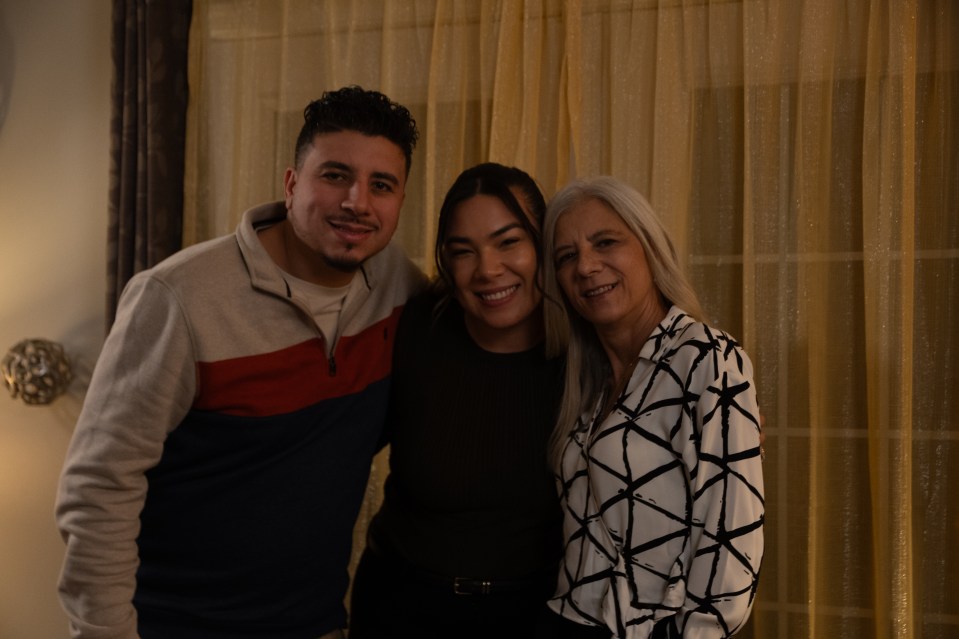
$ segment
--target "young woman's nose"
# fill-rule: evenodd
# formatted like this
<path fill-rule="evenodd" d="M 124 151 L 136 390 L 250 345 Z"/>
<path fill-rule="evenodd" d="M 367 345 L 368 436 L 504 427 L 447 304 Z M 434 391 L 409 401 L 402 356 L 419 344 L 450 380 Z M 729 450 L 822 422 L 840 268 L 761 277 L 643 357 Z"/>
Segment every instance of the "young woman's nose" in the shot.
<path fill-rule="evenodd" d="M 500 274 L 503 269 L 502 261 L 495 251 L 485 250 L 481 250 L 478 255 L 477 273 L 484 277 L 491 277 Z"/>

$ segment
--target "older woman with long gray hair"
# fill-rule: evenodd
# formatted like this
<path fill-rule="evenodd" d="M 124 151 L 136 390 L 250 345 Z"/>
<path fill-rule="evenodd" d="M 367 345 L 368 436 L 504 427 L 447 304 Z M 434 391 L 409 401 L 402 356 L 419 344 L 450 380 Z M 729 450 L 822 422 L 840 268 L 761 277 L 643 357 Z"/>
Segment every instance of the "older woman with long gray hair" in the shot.
<path fill-rule="evenodd" d="M 684 276 L 668 233 L 647 201 L 631 187 L 609 176 L 569 183 L 550 203 L 544 226 L 544 282 L 547 297 L 562 303 L 545 305 L 547 326 L 568 329 L 570 337 L 564 394 L 551 452 L 564 512 L 565 552 L 556 593 L 540 634 L 544 637 L 730 637 L 745 624 L 754 601 L 763 551 L 764 506 L 759 413 L 751 361 L 731 336 L 706 324 L 696 294 Z"/>

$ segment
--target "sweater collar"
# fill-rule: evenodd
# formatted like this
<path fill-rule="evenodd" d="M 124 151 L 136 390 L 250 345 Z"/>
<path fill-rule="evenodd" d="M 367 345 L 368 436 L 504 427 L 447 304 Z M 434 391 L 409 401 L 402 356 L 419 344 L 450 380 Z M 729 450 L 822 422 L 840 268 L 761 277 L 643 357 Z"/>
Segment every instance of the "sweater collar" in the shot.
<path fill-rule="evenodd" d="M 290 297 L 290 289 L 281 271 L 269 255 L 257 236 L 257 231 L 262 228 L 280 222 L 286 218 L 287 210 L 283 201 L 276 201 L 251 208 L 244 212 L 236 233 L 239 248 L 249 271 L 252 286 L 285 297 Z M 376 256 L 372 256 L 361 265 L 356 277 L 362 277 L 367 290 L 375 288 L 377 276 Z"/>

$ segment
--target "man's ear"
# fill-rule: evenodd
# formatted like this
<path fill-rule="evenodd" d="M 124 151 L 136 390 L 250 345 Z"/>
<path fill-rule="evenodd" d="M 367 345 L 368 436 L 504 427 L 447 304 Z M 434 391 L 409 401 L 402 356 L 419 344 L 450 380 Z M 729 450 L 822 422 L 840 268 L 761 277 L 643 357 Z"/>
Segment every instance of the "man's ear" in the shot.
<path fill-rule="evenodd" d="M 285 203 L 287 208 L 291 207 L 294 190 L 297 182 L 297 171 L 293 168 L 287 168 L 284 175 L 284 187 Z"/>

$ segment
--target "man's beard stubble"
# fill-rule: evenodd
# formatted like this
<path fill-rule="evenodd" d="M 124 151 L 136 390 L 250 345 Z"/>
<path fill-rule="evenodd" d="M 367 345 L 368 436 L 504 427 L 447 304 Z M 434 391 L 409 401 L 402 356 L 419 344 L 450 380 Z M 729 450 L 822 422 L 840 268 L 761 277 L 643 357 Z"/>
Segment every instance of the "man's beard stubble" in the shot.
<path fill-rule="evenodd" d="M 324 258 L 325 263 L 332 268 L 345 273 L 355 273 L 362 265 L 362 261 L 357 259 L 343 258 L 337 258 L 326 256 Z M 355 244 L 348 244 L 346 247 L 347 252 L 351 251 L 355 248 Z"/>

